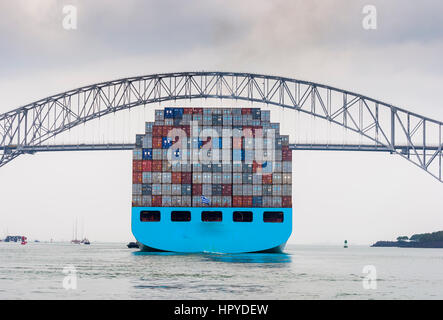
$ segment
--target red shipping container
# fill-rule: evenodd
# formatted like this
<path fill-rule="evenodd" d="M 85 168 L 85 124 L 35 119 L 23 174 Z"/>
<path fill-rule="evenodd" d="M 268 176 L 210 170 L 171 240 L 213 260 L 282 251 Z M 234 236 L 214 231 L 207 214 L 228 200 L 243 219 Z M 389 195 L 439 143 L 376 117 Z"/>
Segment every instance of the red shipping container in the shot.
<path fill-rule="evenodd" d="M 190 172 L 182 172 L 181 175 L 182 175 L 181 178 L 182 184 L 192 184 L 192 173 Z"/>
<path fill-rule="evenodd" d="M 148 172 L 152 171 L 152 160 L 143 160 L 142 163 L 142 171 L 144 172 Z"/>
<path fill-rule="evenodd" d="M 162 196 L 161 196 L 155 195 L 157 196 L 152 196 L 152 206 L 155 207 L 161 207 L 162 205 Z"/>
<path fill-rule="evenodd" d="M 153 137 L 161 137 L 162 135 L 163 126 L 158 126 L 154 125 L 153 127 L 152 134 Z"/>
<path fill-rule="evenodd" d="M 192 114 L 193 112 L 193 108 L 183 108 L 183 114 Z"/>
<path fill-rule="evenodd" d="M 141 184 L 142 182 L 142 172 L 134 172 L 133 175 L 133 184 Z"/>
<path fill-rule="evenodd" d="M 242 206 L 245 207 L 252 207 L 252 196 L 243 196 L 242 201 Z"/>
<path fill-rule="evenodd" d="M 241 111 L 242 115 L 245 114 L 250 114 L 252 113 L 251 108 L 242 108 Z"/>
<path fill-rule="evenodd" d="M 292 151 L 288 150 L 290 151 L 283 151 L 282 154 L 282 161 L 292 161 Z"/>
<path fill-rule="evenodd" d="M 202 184 L 192 184 L 192 195 L 195 196 L 202 195 Z"/>
<path fill-rule="evenodd" d="M 182 176 L 181 172 L 172 172 L 171 179 L 172 184 L 181 184 L 182 178 L 181 180 Z"/>
<path fill-rule="evenodd" d="M 142 164 L 142 160 L 133 160 L 133 172 L 141 172 L 143 169 Z"/>
<path fill-rule="evenodd" d="M 287 208 L 291 208 L 292 206 L 292 197 L 290 196 L 283 196 L 282 199 L 282 207 Z"/>
<path fill-rule="evenodd" d="M 262 175 L 262 184 L 272 184 L 272 174 L 264 174 L 266 175 Z"/>
<path fill-rule="evenodd" d="M 155 172 L 162 172 L 162 161 L 160 160 L 152 160 L 152 171 Z"/>
<path fill-rule="evenodd" d="M 232 206 L 235 207 L 242 207 L 242 196 L 233 196 Z"/>
<path fill-rule="evenodd" d="M 162 137 L 153 137 L 152 141 L 152 145 L 153 149 L 161 149 L 162 147 Z"/>
<path fill-rule="evenodd" d="M 193 108 L 193 114 L 203 114 L 203 108 Z"/>
<path fill-rule="evenodd" d="M 230 184 L 222 184 L 222 195 L 225 196 L 231 196 L 232 194 L 232 185 Z"/>
<path fill-rule="evenodd" d="M 163 126 L 162 135 L 163 137 L 167 137 L 169 133 L 173 128 L 173 126 Z"/>

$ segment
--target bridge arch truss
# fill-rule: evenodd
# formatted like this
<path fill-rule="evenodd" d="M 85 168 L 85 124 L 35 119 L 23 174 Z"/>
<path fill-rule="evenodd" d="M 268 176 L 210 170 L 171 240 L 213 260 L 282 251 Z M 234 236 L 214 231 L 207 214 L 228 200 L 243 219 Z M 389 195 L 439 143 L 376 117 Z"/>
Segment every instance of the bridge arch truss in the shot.
<path fill-rule="evenodd" d="M 375 147 L 386 149 L 401 156 L 424 170 L 442 182 L 442 122 L 418 114 L 356 93 L 316 83 L 275 76 L 246 73 L 218 72 L 182 72 L 176 73 L 155 74 L 121 79 L 86 86 L 51 96 L 10 111 L 0 115 L 0 168 L 33 147 L 39 146 L 49 139 L 80 124 L 118 111 L 144 105 L 161 102 L 211 98 L 240 100 L 286 108 L 305 113 L 330 122 L 362 135 L 372 141 Z"/>

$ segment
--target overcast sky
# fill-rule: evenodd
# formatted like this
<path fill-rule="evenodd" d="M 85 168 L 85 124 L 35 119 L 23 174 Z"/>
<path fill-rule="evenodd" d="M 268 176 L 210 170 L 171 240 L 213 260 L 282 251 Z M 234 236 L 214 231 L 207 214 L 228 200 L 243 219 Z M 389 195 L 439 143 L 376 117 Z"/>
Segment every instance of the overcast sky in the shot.
<path fill-rule="evenodd" d="M 443 82 L 443 22 L 441 18 L 443 5 L 442 1 L 369 1 L 348 0 L 262 1 L 176 1 L 108 0 L 104 1 L 16 0 L 0 2 L 0 113 L 50 95 L 87 84 L 130 76 L 163 72 L 209 70 L 250 72 L 285 76 L 322 83 L 364 94 L 432 118 L 443 120 L 441 93 Z M 391 239 L 399 235 L 443 230 L 443 184 L 402 158 L 385 154 L 305 151 L 294 153 L 294 231 L 290 242 L 341 244 L 345 238 L 351 243 L 368 244 L 380 239 Z M 93 241 L 128 241 L 132 239 L 130 228 L 131 152 L 54 153 L 22 156 L 0 169 L 0 237 L 5 233 L 24 234 L 33 239 L 71 239 L 73 220 L 77 217 L 84 222 L 87 236 Z M 62 29 L 62 7 L 69 3 L 78 7 L 78 29 L 69 31 Z M 377 7 L 377 30 L 365 30 L 362 26 L 362 9 L 368 3 Z M 139 124 L 153 119 L 147 116 L 138 120 Z M 284 120 L 284 115 L 277 114 L 277 119 Z"/>

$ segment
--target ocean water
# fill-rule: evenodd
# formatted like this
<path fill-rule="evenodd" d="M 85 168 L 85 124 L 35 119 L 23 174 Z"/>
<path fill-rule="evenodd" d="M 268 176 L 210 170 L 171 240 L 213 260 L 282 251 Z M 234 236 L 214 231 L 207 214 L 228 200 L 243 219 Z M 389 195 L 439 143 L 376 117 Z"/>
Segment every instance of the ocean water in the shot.
<path fill-rule="evenodd" d="M 24 246 L 13 243 L 0 243 L 0 299 L 290 299 L 443 299 L 443 249 L 379 248 L 352 246 L 347 249 L 331 246 L 288 245 L 285 254 L 181 254 L 163 253 L 149 254 L 126 248 L 125 243 L 93 243 L 89 246 L 60 243 L 30 243 Z"/>

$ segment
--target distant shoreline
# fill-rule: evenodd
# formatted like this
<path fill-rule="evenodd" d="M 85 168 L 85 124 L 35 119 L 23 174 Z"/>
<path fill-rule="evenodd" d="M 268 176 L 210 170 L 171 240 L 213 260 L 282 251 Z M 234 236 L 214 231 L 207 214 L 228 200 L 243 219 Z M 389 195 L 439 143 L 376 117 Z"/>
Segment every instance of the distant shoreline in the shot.
<path fill-rule="evenodd" d="M 390 247 L 411 248 L 443 248 L 443 241 L 432 241 L 426 242 L 404 241 L 379 241 L 374 244 L 370 247 Z"/>
<path fill-rule="evenodd" d="M 405 236 L 401 236 L 397 237 L 397 241 L 378 241 L 370 247 L 390 247 L 413 248 L 443 248 L 443 231 L 436 231 L 438 232 L 415 234 L 410 237 Z"/>

